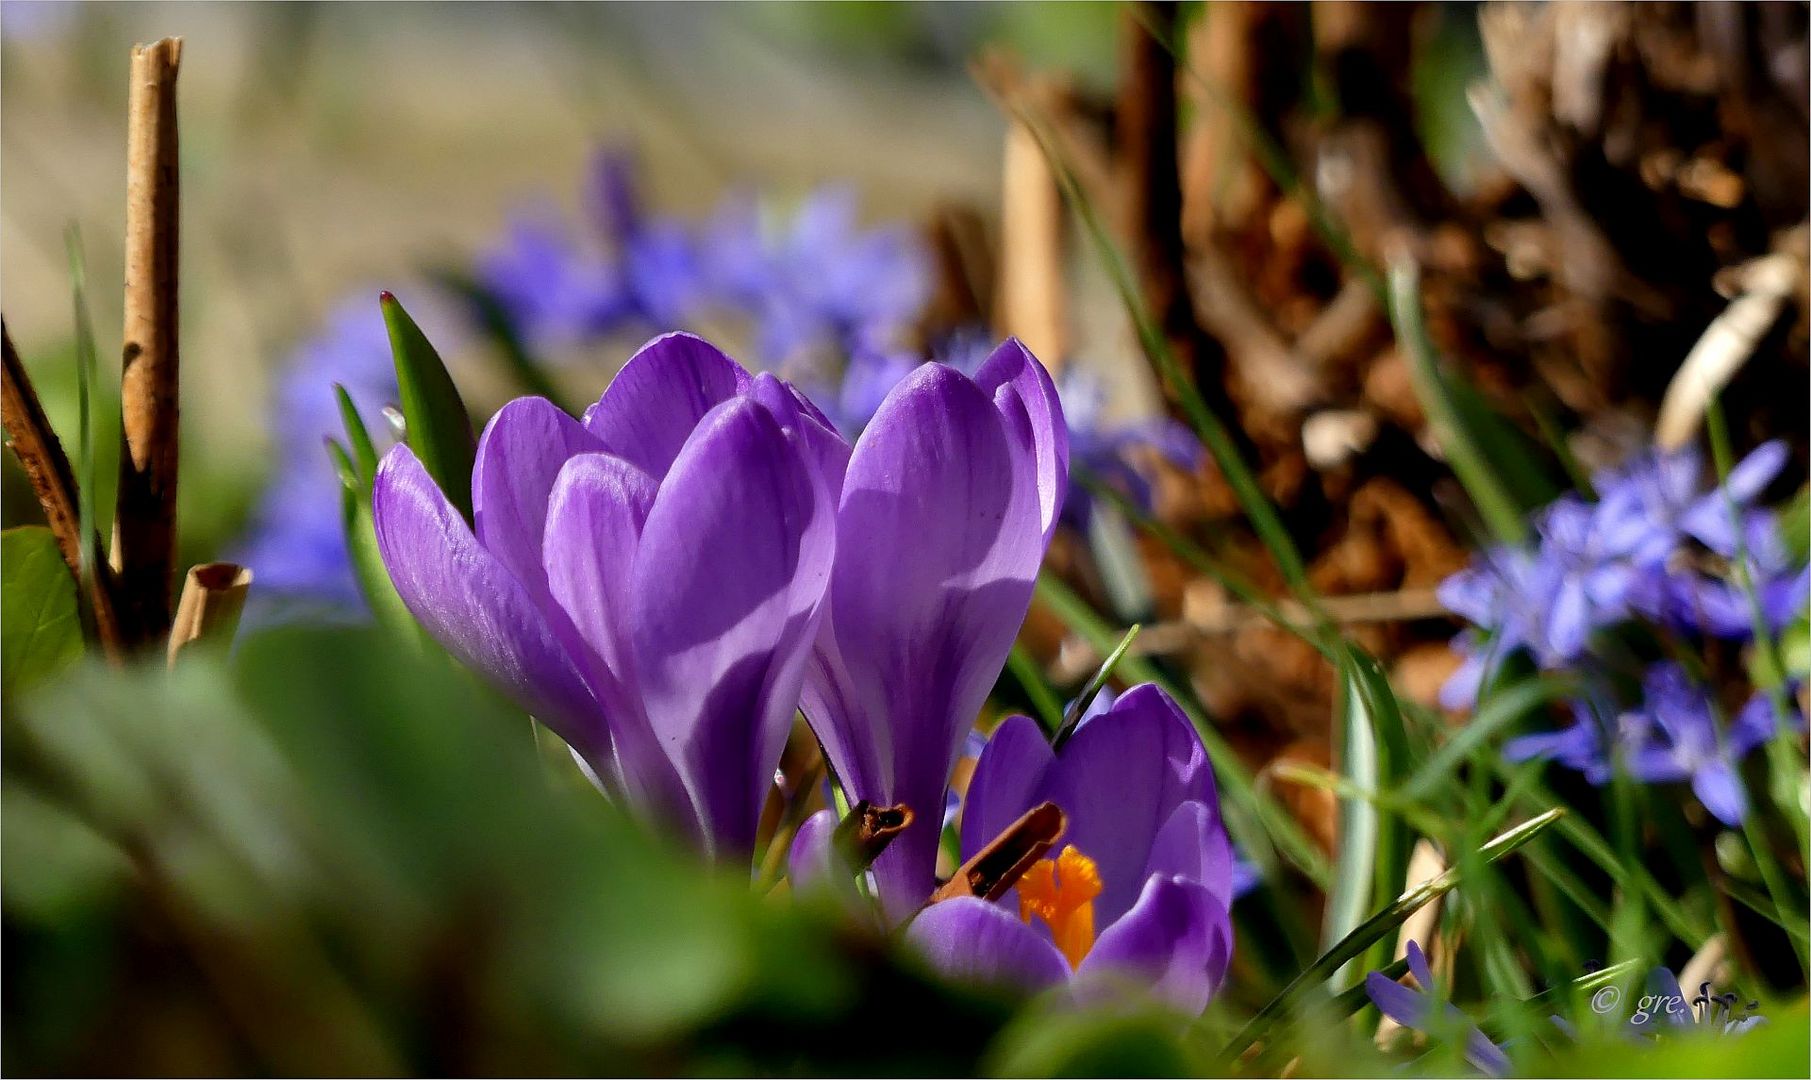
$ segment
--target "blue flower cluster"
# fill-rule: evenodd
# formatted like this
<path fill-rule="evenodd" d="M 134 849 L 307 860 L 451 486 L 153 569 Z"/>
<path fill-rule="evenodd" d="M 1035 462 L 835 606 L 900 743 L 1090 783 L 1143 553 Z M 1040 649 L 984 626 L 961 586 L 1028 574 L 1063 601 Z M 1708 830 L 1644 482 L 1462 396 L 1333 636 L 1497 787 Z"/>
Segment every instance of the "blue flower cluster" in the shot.
<path fill-rule="evenodd" d="M 891 388 L 931 357 L 972 374 L 989 350 L 982 331 L 959 333 L 927 354 L 912 343 L 931 290 L 930 261 L 914 230 L 901 226 L 863 228 L 852 189 L 821 187 L 786 215 L 746 192 L 733 193 L 702 221 L 649 214 L 635 189 L 633 161 L 622 152 L 600 152 L 589 171 L 581 221 L 544 207 L 518 214 L 497 244 L 477 257 L 472 277 L 507 317 L 510 328 L 537 363 L 586 354 L 586 346 L 613 336 L 644 337 L 674 329 L 702 331 L 740 326 L 752 352 L 745 360 L 799 384 L 850 438 L 866 426 Z M 322 441 L 342 432 L 332 386 L 344 384 L 369 421 L 398 397 L 384 329 L 376 303 L 361 297 L 337 309 L 322 332 L 297 348 L 273 398 L 278 463 L 240 558 L 257 571 L 260 597 L 356 611 L 359 598 L 342 537 L 337 482 Z M 1193 470 L 1203 452 L 1188 430 L 1168 419 L 1110 427 L 1102 416 L 1100 387 L 1073 371 L 1059 387 L 1068 416 L 1072 458 L 1149 505 L 1148 453 Z M 1087 513 L 1086 493 L 1077 488 L 1065 512 L 1078 521 Z M 430 335 L 444 347 L 448 339 L 436 325 Z"/>
<path fill-rule="evenodd" d="M 1695 647 L 1716 641 L 1745 642 L 1754 634 L 1755 615 L 1737 570 L 1747 570 L 1767 632 L 1776 633 L 1806 610 L 1811 571 L 1788 552 L 1776 514 L 1753 504 L 1786 463 L 1787 449 L 1778 442 L 1765 444 L 1735 466 L 1722 486 L 1711 484 L 1704 459 L 1694 450 L 1647 454 L 1593 478 L 1597 502 L 1570 493 L 1541 510 L 1535 521 L 1535 541 L 1527 546 L 1490 548 L 1439 587 L 1441 602 L 1473 625 L 1455 644 L 1466 659 L 1442 690 L 1442 703 L 1452 708 L 1468 707 L 1502 659 L 1522 651 L 1543 671 L 1568 671 L 1583 678 L 1587 690 L 1574 705 L 1575 723 L 1564 730 L 1515 738 L 1504 749 L 1509 759 L 1551 758 L 1601 785 L 1611 776 L 1613 761 L 1647 783 L 1689 781 L 1707 809 L 1726 824 L 1740 824 L 1747 805 L 1735 770 L 1740 759 L 1784 724 L 1802 724 L 1802 717 L 1779 715 L 1762 693 L 1750 697 L 1727 727 L 1719 722 L 1719 701 L 1679 663 L 1663 659 L 1639 668 L 1639 701 L 1621 709 L 1610 654 L 1627 670 L 1626 658 L 1640 652 L 1610 632 L 1629 625 L 1645 626 L 1653 637 Z"/>

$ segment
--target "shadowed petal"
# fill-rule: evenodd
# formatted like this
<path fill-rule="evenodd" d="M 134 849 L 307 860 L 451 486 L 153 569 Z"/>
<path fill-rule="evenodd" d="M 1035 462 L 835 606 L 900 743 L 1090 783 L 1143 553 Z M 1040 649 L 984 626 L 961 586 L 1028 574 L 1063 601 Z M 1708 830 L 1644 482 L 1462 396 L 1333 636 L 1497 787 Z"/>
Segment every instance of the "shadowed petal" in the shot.
<path fill-rule="evenodd" d="M 1132 978 L 1189 1015 L 1202 1012 L 1223 978 L 1230 958 L 1231 930 L 1227 912 L 1200 883 L 1158 876 L 1145 882 L 1137 901 L 1124 916 L 1106 927 L 1077 971 L 1078 978 L 1091 980 L 1104 975 L 1121 975 Z"/>
<path fill-rule="evenodd" d="M 475 531 L 478 541 L 518 579 L 538 605 L 546 603 L 547 581 L 541 554 L 549 496 L 562 467 L 573 455 L 603 448 L 577 421 L 543 398 L 523 397 L 506 404 L 487 425 L 478 445 L 472 478 Z"/>
<path fill-rule="evenodd" d="M 663 335 L 643 346 L 619 371 L 599 400 L 586 411 L 583 426 L 603 443 L 602 448 L 619 455 L 657 479 L 665 475 L 699 421 L 715 406 L 749 387 L 750 375 L 717 348 L 697 336 L 677 332 Z"/>
<path fill-rule="evenodd" d="M 552 602 L 568 617 L 579 640 L 583 667 L 612 731 L 623 786 L 645 806 L 667 815 L 689 815 L 689 803 L 674 769 L 651 732 L 637 690 L 628 613 L 630 572 L 642 529 L 657 494 L 654 480 L 630 463 L 604 452 L 575 455 L 560 473 L 548 501 L 545 547 L 545 574 Z"/>
<path fill-rule="evenodd" d="M 610 761 L 608 736 L 596 704 L 575 663 L 517 578 L 479 543 L 407 445 L 397 445 L 385 457 L 376 476 L 373 497 L 375 531 L 382 559 L 402 600 L 421 625 L 463 663 L 477 671 L 545 723 L 582 754 L 601 767 Z"/>
<path fill-rule="evenodd" d="M 935 363 L 920 366 L 894 389 L 856 445 L 846 476 L 837 524 L 839 542 L 829 608 L 805 698 L 808 713 L 836 771 L 855 796 L 883 804 L 906 802 L 918 818 L 883 854 L 874 867 L 884 905 L 895 920 L 915 909 L 932 886 L 938 832 L 936 814 L 955 755 L 1003 664 L 1026 611 L 1044 544 L 1035 487 L 1020 476 L 1028 459 L 1014 444 L 988 395 L 955 370 Z"/>
<path fill-rule="evenodd" d="M 824 482 L 770 412 L 754 400 L 740 397 L 710 412 L 673 463 L 644 526 L 633 567 L 629 611 L 635 631 L 635 674 L 652 729 L 681 774 L 709 842 L 719 850 L 744 851 L 752 848 L 758 815 L 791 723 L 834 549 L 834 528 Z"/>
<path fill-rule="evenodd" d="M 986 743 L 977 761 L 962 807 L 961 851 L 964 858 L 971 857 L 1039 801 L 1048 769 L 1056 762 L 1055 754 L 1037 721 L 1022 715 L 1011 715 L 1000 723 Z"/>
<path fill-rule="evenodd" d="M 936 970 L 950 978 L 1036 991 L 1065 981 L 1070 973 L 1066 962 L 1052 943 L 1004 908 L 969 896 L 932 905 L 919 914 L 906 931 L 905 940 Z"/>
<path fill-rule="evenodd" d="M 788 432 L 795 432 L 823 477 L 833 503 L 839 499 L 852 448 L 819 409 L 794 387 L 765 371 L 755 376 L 747 394 L 766 406 Z"/>
<path fill-rule="evenodd" d="M 1424 1028 L 1428 1013 L 1428 1000 L 1426 996 L 1386 977 L 1382 973 L 1374 971 L 1366 974 L 1365 985 L 1367 995 L 1382 1014 L 1403 1027 L 1416 1030 Z"/>
<path fill-rule="evenodd" d="M 1069 815 L 1070 829 L 1064 840 L 1095 860 L 1105 887 L 1094 908 L 1098 923 L 1110 923 L 1128 910 L 1145 886 L 1145 870 L 1155 838 L 1179 805 L 1190 800 L 1218 808 L 1212 773 L 1199 737 L 1184 714 L 1160 687 L 1148 683 L 1125 692 L 1110 710 L 1079 729 L 1060 754 L 1044 797 L 1051 799 Z"/>
<path fill-rule="evenodd" d="M 1747 801 L 1743 785 L 1728 761 L 1719 758 L 1703 763 L 1693 773 L 1691 779 L 1692 789 L 1707 810 L 1726 826 L 1736 828 L 1740 827 L 1747 810 Z"/>
<path fill-rule="evenodd" d="M 1016 337 L 1010 337 L 993 351 L 977 372 L 974 380 L 985 391 L 993 395 L 995 404 L 1009 420 L 1009 429 L 1023 448 L 1031 452 L 1034 458 L 1041 521 L 1046 542 L 1057 524 L 1068 488 L 1069 442 L 1067 427 L 1057 389 L 1046 370 Z"/>
<path fill-rule="evenodd" d="M 1235 895 L 1235 858 L 1230 839 L 1218 817 L 1217 809 L 1196 801 L 1186 801 L 1176 808 L 1153 842 L 1144 872 L 1146 876 L 1157 875 L 1178 877 L 1203 884 L 1222 908 L 1229 908 Z"/>
<path fill-rule="evenodd" d="M 789 852 L 788 865 L 788 877 L 795 892 L 801 891 L 828 883 L 834 863 L 833 837 L 838 821 L 836 814 L 828 808 L 814 813 L 799 825 Z"/>

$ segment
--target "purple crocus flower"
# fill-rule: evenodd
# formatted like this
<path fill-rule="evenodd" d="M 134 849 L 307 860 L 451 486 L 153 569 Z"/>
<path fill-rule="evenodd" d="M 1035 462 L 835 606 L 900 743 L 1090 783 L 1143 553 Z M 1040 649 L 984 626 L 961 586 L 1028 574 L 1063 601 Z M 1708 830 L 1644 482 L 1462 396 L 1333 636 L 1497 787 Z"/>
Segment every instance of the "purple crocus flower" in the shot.
<path fill-rule="evenodd" d="M 374 514 L 380 550 L 401 598 L 430 634 L 561 736 L 606 788 L 689 832 L 713 854 L 746 854 L 793 715 L 833 563 L 835 476 L 819 465 L 825 449 L 840 442 L 808 401 L 771 375 L 752 376 L 706 341 L 671 333 L 651 342 L 629 360 L 580 422 L 541 398 L 518 398 L 497 413 L 479 441 L 472 481 L 475 528 L 468 528 L 407 446 L 386 455 L 375 483 Z"/>
<path fill-rule="evenodd" d="M 973 379 L 941 364 L 923 364 L 893 389 L 850 452 L 836 439 L 848 465 L 832 485 L 839 493 L 836 556 L 824 620 L 805 685 L 803 707 L 849 799 L 911 806 L 918 819 L 883 852 L 873 868 L 883 905 L 892 919 L 901 920 L 923 902 L 933 886 L 940 809 L 952 767 L 1026 615 L 1036 574 L 1059 515 L 1067 477 L 1067 436 L 1055 389 L 1038 360 L 1014 338 L 997 348 Z"/>
<path fill-rule="evenodd" d="M 1456 1006 L 1443 1002 L 1437 994 L 1435 982 L 1419 943 L 1409 941 L 1405 950 L 1409 969 L 1421 989 L 1413 989 L 1387 978 L 1380 972 L 1368 972 L 1365 982 L 1366 993 L 1381 1013 L 1406 1028 L 1424 1032 L 1440 1023 L 1435 1016 L 1444 1016 L 1446 1025 L 1465 1032 L 1465 1058 L 1473 1066 L 1489 1076 L 1503 1076 L 1509 1071 L 1510 1062 L 1503 1049 L 1488 1039 Z"/>
<path fill-rule="evenodd" d="M 1652 666 L 1644 680 L 1644 703 L 1633 715 L 1626 751 L 1630 774 L 1649 783 L 1688 781 L 1705 808 L 1728 827 L 1738 827 L 1747 813 L 1747 798 L 1738 774 L 1739 761 L 1773 735 L 1784 718 L 1779 717 L 1765 694 L 1755 693 L 1725 730 L 1720 730 L 1707 690 L 1694 682 L 1678 664 L 1664 662 Z"/>
<path fill-rule="evenodd" d="M 1082 722 L 1062 748 L 1054 750 L 1034 720 L 1011 716 L 994 731 L 976 767 L 963 810 L 962 853 L 970 858 L 1031 807 L 1050 800 L 1065 811 L 1067 826 L 1059 852 L 1035 865 L 995 904 L 971 897 L 935 903 L 917 916 L 906 936 L 939 970 L 958 976 L 1036 990 L 1075 979 L 1084 997 L 1113 979 L 1142 985 L 1185 1012 L 1199 1013 L 1224 979 L 1233 946 L 1229 909 L 1234 893 L 1234 854 L 1220 818 L 1212 770 L 1197 731 L 1164 691 L 1148 683 L 1125 692 L 1108 710 Z"/>

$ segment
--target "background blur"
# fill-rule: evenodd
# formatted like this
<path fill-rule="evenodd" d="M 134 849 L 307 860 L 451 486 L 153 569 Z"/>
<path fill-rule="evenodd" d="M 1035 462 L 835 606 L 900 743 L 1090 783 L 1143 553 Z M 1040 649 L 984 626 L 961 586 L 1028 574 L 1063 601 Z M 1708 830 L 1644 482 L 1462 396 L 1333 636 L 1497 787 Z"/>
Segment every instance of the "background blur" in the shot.
<path fill-rule="evenodd" d="M 511 213 L 547 201 L 572 211 L 591 155 L 605 142 L 635 149 L 648 202 L 660 212 L 702 217 L 732 185 L 751 185 L 783 201 L 830 180 L 855 184 L 868 220 L 917 219 L 936 203 L 957 199 L 995 210 L 1004 120 L 967 75 L 966 61 L 983 43 L 1003 42 L 1039 64 L 1060 64 L 1109 85 L 1117 26 L 1112 4 L 301 4 L 68 3 L 6 0 L 0 77 L 6 120 L 0 131 L 0 265 L 9 327 L 56 421 L 73 415 L 72 365 L 58 362 L 72 341 L 65 229 L 81 226 L 97 341 L 118 341 L 127 53 L 133 43 L 182 35 L 183 296 L 184 472 L 210 493 L 210 506 L 185 506 L 185 547 L 202 555 L 231 536 L 261 474 L 271 370 L 348 295 L 416 280 L 424 267 L 464 262 L 500 236 Z M 608 356 L 580 393 L 594 395 L 620 356 Z"/>

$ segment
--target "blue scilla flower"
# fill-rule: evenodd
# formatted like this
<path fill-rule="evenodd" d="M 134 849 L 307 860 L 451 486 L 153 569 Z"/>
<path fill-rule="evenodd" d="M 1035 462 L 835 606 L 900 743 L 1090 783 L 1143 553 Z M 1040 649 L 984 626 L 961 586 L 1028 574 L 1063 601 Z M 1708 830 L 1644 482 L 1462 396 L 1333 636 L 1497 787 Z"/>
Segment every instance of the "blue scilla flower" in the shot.
<path fill-rule="evenodd" d="M 1488 1076 L 1503 1076 L 1509 1071 L 1510 1061 L 1503 1048 L 1489 1039 L 1458 1007 L 1443 1000 L 1421 947 L 1411 940 L 1405 950 L 1409 970 L 1420 988 L 1415 989 L 1394 981 L 1377 971 L 1368 972 L 1364 983 L 1367 996 L 1383 1015 L 1410 1030 L 1426 1032 L 1434 1028 L 1451 1028 L 1464 1034 L 1464 1058 L 1475 1068 Z"/>
<path fill-rule="evenodd" d="M 1644 454 L 1620 468 L 1596 475 L 1597 503 L 1569 493 L 1536 513 L 1532 544 L 1488 549 L 1439 587 L 1444 605 L 1473 625 L 1455 644 L 1465 661 L 1443 689 L 1441 701 L 1450 708 L 1470 705 L 1495 662 L 1521 649 L 1543 670 L 1569 669 L 1586 661 L 1592 637 L 1599 631 L 1639 616 L 1673 632 L 1703 637 L 1742 640 L 1753 632 L 1752 612 L 1731 562 L 1740 558 L 1760 598 L 1764 623 L 1775 632 L 1805 610 L 1811 579 L 1783 542 L 1775 515 L 1750 506 L 1786 463 L 1784 444 L 1768 442 L 1735 465 L 1724 486 L 1709 485 L 1710 474 L 1696 450 Z"/>
<path fill-rule="evenodd" d="M 1507 760 L 1549 759 L 1583 774 L 1591 784 L 1601 785 L 1611 777 L 1613 757 L 1635 778 L 1646 783 L 1688 783 L 1699 800 L 1712 815 L 1729 827 L 1738 827 L 1746 815 L 1747 799 L 1738 772 L 1741 760 L 1785 725 L 1802 729 L 1804 720 L 1795 710 L 1781 717 L 1767 694 L 1754 693 L 1726 726 L 1720 723 L 1708 689 L 1692 679 L 1680 665 L 1669 661 L 1650 665 L 1643 680 L 1640 704 L 1615 716 L 1608 740 L 1602 719 L 1611 715 L 1601 695 L 1574 705 L 1575 723 L 1559 731 L 1522 736 L 1504 745 Z"/>
<path fill-rule="evenodd" d="M 1602 471 L 1592 478 L 1599 495 L 1597 527 L 1608 549 L 1627 554 L 1638 566 L 1660 565 L 1687 539 L 1695 540 L 1708 549 L 1727 558 L 1735 554 L 1737 536 L 1729 509 L 1732 502 L 1739 508 L 1748 506 L 1782 470 L 1789 455 L 1784 443 L 1776 440 L 1762 445 L 1732 468 L 1724 485 L 1705 488 L 1710 475 L 1700 453 L 1692 446 L 1669 452 L 1654 451 L 1640 455 L 1618 469 Z"/>

